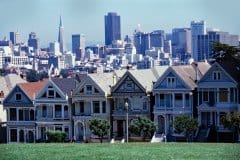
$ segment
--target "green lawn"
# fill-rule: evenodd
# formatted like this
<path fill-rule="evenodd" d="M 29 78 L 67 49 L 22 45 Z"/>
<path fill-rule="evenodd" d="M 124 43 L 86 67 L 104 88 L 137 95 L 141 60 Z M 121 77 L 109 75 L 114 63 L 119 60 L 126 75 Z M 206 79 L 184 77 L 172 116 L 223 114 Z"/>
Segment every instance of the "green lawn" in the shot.
<path fill-rule="evenodd" d="M 118 160 L 122 159 L 126 160 L 130 159 L 135 160 L 140 160 L 161 159 L 165 160 L 172 159 L 194 159 L 215 160 L 226 159 L 228 160 L 233 159 L 240 160 L 240 144 L 220 143 L 159 143 L 155 144 L 147 143 L 140 143 L 118 144 L 111 144 L 107 143 L 101 144 L 84 144 L 58 143 L 60 144 L 54 143 L 56 144 L 0 144 L 0 160 L 18 160 L 16 159 L 25 160 L 42 160 L 46 159 L 51 160 L 56 160 L 67 159 L 65 160 L 78 159 L 82 160 L 109 159 Z"/>

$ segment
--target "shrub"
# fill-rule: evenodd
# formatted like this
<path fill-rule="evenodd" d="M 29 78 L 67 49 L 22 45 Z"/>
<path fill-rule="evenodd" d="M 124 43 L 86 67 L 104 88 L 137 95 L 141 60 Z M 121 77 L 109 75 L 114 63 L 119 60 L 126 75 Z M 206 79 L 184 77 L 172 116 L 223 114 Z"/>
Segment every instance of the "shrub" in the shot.
<path fill-rule="evenodd" d="M 50 142 L 64 142 L 66 138 L 66 133 L 61 131 L 60 131 L 56 130 L 58 131 L 53 132 L 55 131 L 48 131 L 47 133 L 49 143 Z"/>

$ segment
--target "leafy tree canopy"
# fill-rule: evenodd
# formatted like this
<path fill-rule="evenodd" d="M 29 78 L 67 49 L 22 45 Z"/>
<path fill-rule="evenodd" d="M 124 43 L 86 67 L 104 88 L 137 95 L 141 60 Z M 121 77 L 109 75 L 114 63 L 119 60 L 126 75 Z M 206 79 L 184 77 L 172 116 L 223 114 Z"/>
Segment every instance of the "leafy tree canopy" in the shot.
<path fill-rule="evenodd" d="M 187 141 L 189 140 L 189 135 L 190 137 L 191 132 L 195 131 L 198 127 L 198 123 L 196 119 L 191 118 L 185 115 L 181 115 L 183 116 L 176 117 L 174 122 L 174 126 L 177 133 L 184 133 Z"/>
<path fill-rule="evenodd" d="M 151 136 L 152 134 L 156 129 L 154 124 L 150 119 L 143 117 L 139 117 L 136 119 L 132 120 L 132 121 L 129 127 L 130 132 L 136 135 L 141 136 L 142 136 L 144 140 L 147 137 Z"/>
<path fill-rule="evenodd" d="M 109 133 L 110 125 L 109 121 L 102 119 L 94 119 L 90 121 L 90 126 L 89 124 L 90 129 L 94 132 L 92 133 L 96 135 L 99 137 L 101 143 L 102 143 L 103 137 Z"/>

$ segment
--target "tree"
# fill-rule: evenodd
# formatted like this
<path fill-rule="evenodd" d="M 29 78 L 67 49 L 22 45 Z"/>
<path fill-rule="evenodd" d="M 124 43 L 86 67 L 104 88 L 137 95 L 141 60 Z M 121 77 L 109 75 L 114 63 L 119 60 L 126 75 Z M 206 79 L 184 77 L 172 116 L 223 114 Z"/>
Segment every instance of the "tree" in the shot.
<path fill-rule="evenodd" d="M 198 128 L 198 124 L 197 120 L 189 117 L 185 115 L 181 115 L 183 116 L 176 117 L 174 122 L 174 126 L 177 133 L 184 133 L 185 135 L 185 137 L 188 143 L 190 135 L 190 134 Z"/>
<path fill-rule="evenodd" d="M 222 124 L 223 124 L 225 128 L 231 129 L 237 132 L 238 136 L 239 135 L 240 123 L 240 113 L 236 111 L 232 113 L 227 113 L 226 115 L 222 116 L 220 120 Z"/>
<path fill-rule="evenodd" d="M 93 134 L 97 135 L 99 138 L 101 143 L 102 143 L 103 137 L 109 133 L 110 125 L 109 121 L 102 119 L 93 119 L 95 120 L 91 120 L 90 123 L 90 130 L 94 131 L 93 132 Z"/>
<path fill-rule="evenodd" d="M 218 43 L 214 43 L 213 45 L 213 49 L 214 55 L 213 53 L 213 58 L 216 58 L 217 61 L 222 60 L 226 60 L 233 59 L 239 62 L 240 58 L 240 49 L 233 46 L 230 46 L 226 44 Z"/>
<path fill-rule="evenodd" d="M 143 138 L 144 141 L 146 139 L 144 138 L 151 136 L 152 134 L 156 129 L 154 124 L 150 119 L 142 117 L 138 117 L 137 119 L 132 120 L 132 121 L 129 127 L 129 131 L 134 134 L 140 136 L 144 137 Z"/>
<path fill-rule="evenodd" d="M 27 73 L 26 78 L 28 82 L 35 82 L 39 81 L 39 76 L 37 72 L 38 71 L 33 70 L 31 70 Z"/>

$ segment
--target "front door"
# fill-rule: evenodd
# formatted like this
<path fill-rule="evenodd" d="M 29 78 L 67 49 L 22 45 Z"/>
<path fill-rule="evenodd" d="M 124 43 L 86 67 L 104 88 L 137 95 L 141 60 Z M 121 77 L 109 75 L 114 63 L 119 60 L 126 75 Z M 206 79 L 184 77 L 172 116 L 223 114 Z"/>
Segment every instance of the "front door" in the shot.
<path fill-rule="evenodd" d="M 119 137 L 123 137 L 123 120 L 117 120 L 117 136 Z"/>

